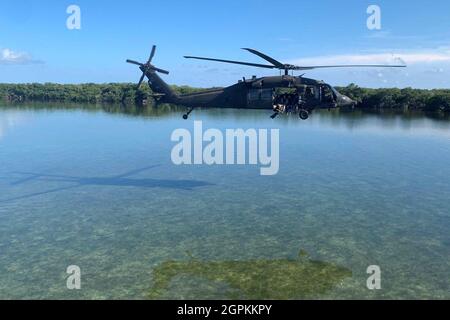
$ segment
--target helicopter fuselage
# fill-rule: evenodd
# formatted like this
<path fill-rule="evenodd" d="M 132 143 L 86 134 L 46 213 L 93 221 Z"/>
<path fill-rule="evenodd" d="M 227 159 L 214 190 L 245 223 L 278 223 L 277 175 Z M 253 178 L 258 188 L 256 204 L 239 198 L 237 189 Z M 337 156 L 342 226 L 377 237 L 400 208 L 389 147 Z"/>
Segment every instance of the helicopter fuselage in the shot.
<path fill-rule="evenodd" d="M 327 109 L 353 105 L 354 101 L 338 92 L 332 87 L 324 82 L 302 77 L 296 77 L 287 75 L 279 76 L 265 77 L 239 80 L 236 84 L 223 88 L 213 89 L 187 94 L 167 97 L 163 95 L 159 102 L 173 103 L 191 108 L 201 107 L 217 108 L 271 109 L 280 113 L 291 112 L 297 112 L 302 109 L 308 112 L 318 108 Z M 152 75 L 158 77 L 154 72 Z"/>

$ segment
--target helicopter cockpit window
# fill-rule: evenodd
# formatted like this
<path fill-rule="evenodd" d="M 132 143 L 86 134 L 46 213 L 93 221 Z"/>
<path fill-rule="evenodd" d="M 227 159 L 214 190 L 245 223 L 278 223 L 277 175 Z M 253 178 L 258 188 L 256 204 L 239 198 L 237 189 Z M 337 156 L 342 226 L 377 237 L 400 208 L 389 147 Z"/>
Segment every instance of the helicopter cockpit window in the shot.
<path fill-rule="evenodd" d="M 329 103 L 331 103 L 335 101 L 334 93 L 333 92 L 331 88 L 331 87 L 324 85 L 322 86 L 321 87 L 321 98 L 322 102 Z"/>
<path fill-rule="evenodd" d="M 338 95 L 338 92 L 337 91 L 334 87 L 330 86 L 330 88 L 332 91 L 335 97 L 339 96 Z"/>

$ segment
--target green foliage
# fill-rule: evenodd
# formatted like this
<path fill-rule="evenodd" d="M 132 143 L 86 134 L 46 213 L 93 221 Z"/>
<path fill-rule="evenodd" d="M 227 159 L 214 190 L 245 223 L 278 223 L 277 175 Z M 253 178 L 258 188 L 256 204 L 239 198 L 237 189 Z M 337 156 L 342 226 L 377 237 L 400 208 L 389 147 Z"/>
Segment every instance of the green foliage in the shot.
<path fill-rule="evenodd" d="M 0 84 L 0 96 L 8 101 L 49 102 L 64 102 L 87 103 L 141 105 L 147 100 L 151 99 L 151 89 L 144 83 L 138 90 L 134 83 L 119 83 L 97 84 L 90 83 L 82 84 L 61 84 L 47 83 L 43 84 L 33 83 L 31 84 Z M 450 112 L 450 90 L 440 89 L 427 90 L 407 88 L 403 89 L 393 88 L 372 89 L 366 88 L 361 88 L 354 84 L 344 87 L 340 87 L 336 90 L 358 102 L 357 108 L 366 109 L 393 109 Z M 172 85 L 172 89 L 179 94 L 187 94 L 197 92 L 204 89 L 185 86 L 178 86 Z"/>
<path fill-rule="evenodd" d="M 368 109 L 390 109 L 413 110 L 420 110 L 433 112 L 437 111 L 450 112 L 450 90 L 446 89 L 436 89 L 430 90 L 406 88 L 402 89 L 394 88 L 387 88 L 377 89 L 361 88 L 354 84 L 350 84 L 349 86 L 335 88 L 341 93 L 348 96 L 358 102 L 357 108 Z"/>
<path fill-rule="evenodd" d="M 151 92 L 147 86 L 141 86 L 138 91 L 135 84 L 127 83 L 120 83 L 98 84 L 89 83 L 85 84 L 60 84 L 48 83 L 42 84 L 35 83 L 31 84 L 0 84 L 0 96 L 10 101 L 28 101 L 49 102 L 53 101 L 60 102 L 95 103 L 113 103 L 136 104 L 141 104 L 148 97 Z"/>

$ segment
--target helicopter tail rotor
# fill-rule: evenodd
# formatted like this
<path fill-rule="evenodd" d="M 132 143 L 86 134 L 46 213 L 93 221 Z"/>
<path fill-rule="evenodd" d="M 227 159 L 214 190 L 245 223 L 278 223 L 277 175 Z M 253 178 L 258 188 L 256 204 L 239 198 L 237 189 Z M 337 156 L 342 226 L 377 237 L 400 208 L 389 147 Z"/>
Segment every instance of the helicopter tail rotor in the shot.
<path fill-rule="evenodd" d="M 169 71 L 162 69 L 158 68 L 151 64 L 151 63 L 156 51 L 156 47 L 157 46 L 153 45 L 148 61 L 145 63 L 141 63 L 137 61 L 128 59 L 125 61 L 128 63 L 138 65 L 142 73 L 141 77 L 137 85 L 137 88 L 139 88 L 143 81 L 148 71 L 149 72 L 157 72 L 165 74 L 169 74 Z"/>

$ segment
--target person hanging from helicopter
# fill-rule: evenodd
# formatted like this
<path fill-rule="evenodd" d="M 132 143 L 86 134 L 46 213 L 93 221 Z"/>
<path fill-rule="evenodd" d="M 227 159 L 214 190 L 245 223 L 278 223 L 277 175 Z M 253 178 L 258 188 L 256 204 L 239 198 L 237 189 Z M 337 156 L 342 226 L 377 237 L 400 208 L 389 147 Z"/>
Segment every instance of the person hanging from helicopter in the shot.
<path fill-rule="evenodd" d="M 286 109 L 287 105 L 288 107 L 288 102 L 289 102 L 287 93 L 284 93 L 282 97 L 282 103 Z"/>
<path fill-rule="evenodd" d="M 283 113 L 285 110 L 284 95 L 277 94 L 276 91 L 273 96 L 273 110 L 278 113 Z"/>
<path fill-rule="evenodd" d="M 287 101 L 286 112 L 292 112 L 294 108 L 295 104 L 295 95 L 293 93 L 289 93 L 288 95 L 287 93 Z"/>

